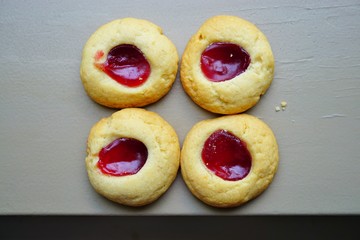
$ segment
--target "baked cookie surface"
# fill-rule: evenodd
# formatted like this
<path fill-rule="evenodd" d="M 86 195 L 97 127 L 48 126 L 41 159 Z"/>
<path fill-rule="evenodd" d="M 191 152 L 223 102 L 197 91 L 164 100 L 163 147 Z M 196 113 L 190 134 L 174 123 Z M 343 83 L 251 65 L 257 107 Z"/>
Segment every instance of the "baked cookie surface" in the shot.
<path fill-rule="evenodd" d="M 159 198 L 170 186 L 176 177 L 179 166 L 180 152 L 180 148 L 177 135 L 173 128 L 162 118 L 156 113 L 141 109 L 133 108 L 127 108 L 114 113 L 109 117 L 101 120 L 93 126 L 88 137 L 87 148 L 86 167 L 91 185 L 100 194 L 113 201 L 124 205 L 133 206 L 140 206 L 148 204 Z"/>
<path fill-rule="evenodd" d="M 272 131 L 264 122 L 253 116 L 245 114 L 239 114 L 237 115 L 225 116 L 199 122 L 191 129 L 185 138 L 181 152 L 181 171 L 184 181 L 191 192 L 200 200 L 209 205 L 217 207 L 233 207 L 238 206 L 254 198 L 263 192 L 271 182 L 277 170 L 279 158 L 278 147 L 275 136 Z"/>
<path fill-rule="evenodd" d="M 177 51 L 174 45 L 162 32 L 160 27 L 146 20 L 131 18 L 125 18 L 112 21 L 102 26 L 91 35 L 83 49 L 80 73 L 81 78 L 84 88 L 89 96 L 98 103 L 108 107 L 118 108 L 135 107 L 141 107 L 157 101 L 162 97 L 168 93 L 175 80 L 178 67 L 178 56 Z"/>
<path fill-rule="evenodd" d="M 265 35 L 253 24 L 240 18 L 233 16 L 216 16 L 207 20 L 200 28 L 196 34 L 192 36 L 187 45 L 182 57 L 180 74 L 183 88 L 196 104 L 209 111 L 222 114 L 233 114 L 242 112 L 254 106 L 269 87 L 273 79 L 274 71 L 274 59 L 270 45 Z"/>

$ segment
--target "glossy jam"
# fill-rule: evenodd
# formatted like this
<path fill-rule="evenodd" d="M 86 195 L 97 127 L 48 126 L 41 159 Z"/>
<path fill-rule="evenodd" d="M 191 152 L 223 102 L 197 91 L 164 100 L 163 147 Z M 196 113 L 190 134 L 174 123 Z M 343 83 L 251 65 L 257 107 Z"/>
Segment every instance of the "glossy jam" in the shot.
<path fill-rule="evenodd" d="M 201 67 L 202 71 L 207 78 L 211 81 L 215 82 L 219 82 L 229 80 L 239 75 L 245 71 L 248 67 L 251 61 L 250 55 L 241 47 L 239 45 L 228 43 L 217 42 L 210 45 L 205 49 L 201 56 Z"/>
<path fill-rule="evenodd" d="M 142 52 L 136 47 L 132 45 L 128 44 L 123 44 L 115 47 L 110 50 L 104 63 L 95 63 L 95 66 L 99 68 L 116 81 L 121 84 L 130 87 L 136 87 L 142 85 L 148 78 L 150 74 L 151 68 L 149 63 Z M 100 59 L 103 55 L 103 51 L 97 51 L 94 57 L 96 61 Z"/>
<path fill-rule="evenodd" d="M 135 174 L 142 168 L 146 161 L 148 156 L 148 152 L 146 146 L 142 142 L 132 138 L 119 138 L 109 144 L 100 151 L 99 156 L 98 166 L 101 171 L 105 174 L 116 176 L 122 176 L 131 175 Z"/>
<path fill-rule="evenodd" d="M 247 148 L 246 143 L 230 132 L 225 130 L 218 130 L 213 133 L 210 136 L 206 141 L 203 147 L 202 154 L 202 160 L 209 170 L 219 177 L 225 180 L 233 181 L 240 180 L 246 177 L 250 171 L 252 162 L 252 158 Z"/>

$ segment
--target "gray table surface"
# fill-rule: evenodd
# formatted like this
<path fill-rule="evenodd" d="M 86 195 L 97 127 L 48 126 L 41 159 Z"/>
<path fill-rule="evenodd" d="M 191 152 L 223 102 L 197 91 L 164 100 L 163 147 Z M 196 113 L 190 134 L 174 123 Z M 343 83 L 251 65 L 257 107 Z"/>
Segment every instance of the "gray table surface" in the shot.
<path fill-rule="evenodd" d="M 0 9 L 0 214 L 149 215 L 247 215 L 280 214 L 333 214 L 360 213 L 360 78 L 360 2 L 355 0 L 329 1 L 231 1 L 200 0 L 168 1 L 69 1 L 1 1 Z M 276 64 L 275 77 L 271 87 L 258 104 L 246 112 L 261 118 L 270 125 L 277 137 L 280 150 L 280 163 L 278 172 L 269 189 L 256 199 L 241 207 L 224 210 L 208 207 L 192 196 L 179 175 L 167 193 L 156 202 L 146 207 L 134 209 L 115 204 L 98 195 L 88 183 L 84 162 L 87 136 L 92 125 L 101 118 L 111 115 L 115 110 L 103 107 L 91 101 L 84 91 L 79 76 L 79 70 L 82 48 L 90 35 L 101 25 L 116 18 L 131 17 L 147 19 L 161 26 L 168 37 L 173 41 L 181 55 L 190 37 L 207 18 L 219 14 L 236 15 L 255 23 L 267 36 L 274 52 Z M 185 94 L 178 78 L 167 96 L 155 104 L 145 107 L 164 117 L 176 129 L 181 143 L 191 127 L 200 120 L 217 117 L 194 104 Z M 275 108 L 283 99 L 289 103 L 285 111 L 275 112 Z"/>

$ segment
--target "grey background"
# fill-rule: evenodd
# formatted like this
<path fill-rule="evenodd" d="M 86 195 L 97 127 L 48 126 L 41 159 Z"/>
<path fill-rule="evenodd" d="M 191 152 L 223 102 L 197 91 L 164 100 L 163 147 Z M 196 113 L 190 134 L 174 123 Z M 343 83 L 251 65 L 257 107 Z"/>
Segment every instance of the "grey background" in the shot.
<path fill-rule="evenodd" d="M 16 1 L 0 1 L 0 215 L 15 214 L 136 215 L 236 215 L 293 214 L 360 214 L 359 144 L 360 130 L 360 1 L 349 1 L 146 1 Z M 87 136 L 92 125 L 101 118 L 111 115 L 115 110 L 103 107 L 91 101 L 84 91 L 79 76 L 79 70 L 82 48 L 88 38 L 98 27 L 116 18 L 131 17 L 147 19 L 162 27 L 165 34 L 173 41 L 181 55 L 189 38 L 207 18 L 221 14 L 236 15 L 255 23 L 267 36 L 274 52 L 276 62 L 275 77 L 272 85 L 256 106 L 247 112 L 260 118 L 270 125 L 278 139 L 280 151 L 280 164 L 278 172 L 272 184 L 260 197 L 241 207 L 223 210 L 209 207 L 196 200 L 190 193 L 179 176 L 165 195 L 153 204 L 142 208 L 129 208 L 112 203 L 95 193 L 88 182 L 84 162 Z M 182 143 L 187 132 L 196 122 L 217 116 L 201 109 L 192 102 L 183 91 L 178 77 L 167 97 L 145 108 L 159 113 L 175 128 Z M 285 111 L 275 112 L 275 108 L 283 99 L 289 103 Z"/>

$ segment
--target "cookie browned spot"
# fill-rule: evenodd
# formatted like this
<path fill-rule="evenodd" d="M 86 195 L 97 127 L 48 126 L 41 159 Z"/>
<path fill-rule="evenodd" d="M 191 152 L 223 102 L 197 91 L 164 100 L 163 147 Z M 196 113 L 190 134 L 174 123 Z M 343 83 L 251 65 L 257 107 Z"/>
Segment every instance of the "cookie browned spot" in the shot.
<path fill-rule="evenodd" d="M 92 127 L 88 139 L 87 148 L 86 167 L 91 185 L 100 194 L 113 201 L 124 205 L 133 206 L 141 206 L 151 203 L 160 197 L 170 186 L 176 177 L 179 166 L 180 152 L 180 148 L 177 135 L 173 128 L 162 118 L 158 114 L 143 109 L 131 108 L 127 108 L 114 113 L 110 117 L 102 119 Z"/>
<path fill-rule="evenodd" d="M 186 184 L 192 193 L 199 199 L 209 205 L 217 207 L 233 207 L 238 206 L 254 198 L 263 192 L 270 184 L 277 170 L 279 158 L 277 141 L 271 129 L 261 120 L 253 116 L 245 114 L 240 114 L 236 115 L 226 116 L 199 122 L 191 129 L 185 138 L 181 152 L 181 173 Z"/>
<path fill-rule="evenodd" d="M 162 97 L 168 93 L 175 80 L 178 67 L 178 56 L 177 51 L 174 45 L 162 32 L 160 27 L 148 21 L 134 18 L 125 18 L 112 21 L 102 26 L 94 32 L 85 45 L 83 50 L 80 74 L 82 82 L 87 93 L 93 100 L 105 106 L 116 108 L 137 107 L 144 106 L 157 101 Z"/>
<path fill-rule="evenodd" d="M 240 18 L 233 16 L 216 16 L 207 20 L 200 28 L 196 34 L 192 36 L 182 56 L 181 69 L 181 81 L 184 88 L 187 93 L 197 105 L 205 109 L 212 112 L 224 114 L 233 114 L 242 112 L 254 106 L 269 87 L 273 79 L 274 71 L 274 59 L 270 45 L 264 34 L 253 24 Z"/>

